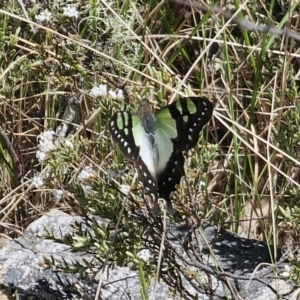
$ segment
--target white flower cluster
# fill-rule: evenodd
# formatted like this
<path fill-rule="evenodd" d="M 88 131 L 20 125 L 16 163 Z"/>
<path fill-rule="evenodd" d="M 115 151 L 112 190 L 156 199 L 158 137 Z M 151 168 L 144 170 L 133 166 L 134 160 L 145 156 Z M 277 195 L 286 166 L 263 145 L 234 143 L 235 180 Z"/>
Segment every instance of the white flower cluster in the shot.
<path fill-rule="evenodd" d="M 36 156 L 38 159 L 40 163 L 44 162 L 47 158 L 49 154 L 57 148 L 59 144 L 63 144 L 66 148 L 70 149 L 74 149 L 74 146 L 72 142 L 68 139 L 58 139 L 54 138 L 57 137 L 56 133 L 52 130 L 48 130 L 40 134 L 37 138 L 39 140 L 38 149 L 39 149 L 36 154 Z"/>
<path fill-rule="evenodd" d="M 101 96 L 103 96 L 107 95 L 107 85 L 103 84 L 98 85 L 100 86 L 94 86 L 91 90 L 89 94 L 89 96 L 93 97 L 94 98 Z"/>
<path fill-rule="evenodd" d="M 33 186 L 37 189 L 41 188 L 44 184 L 44 178 L 37 173 L 36 173 L 33 178 L 32 181 Z M 61 199 L 64 193 L 63 190 L 59 189 L 53 189 L 52 193 L 54 197 L 57 201 Z"/>
<path fill-rule="evenodd" d="M 62 8 L 63 10 L 63 14 L 64 16 L 72 18 L 72 17 L 77 18 L 79 17 L 79 12 L 75 6 L 73 5 L 67 5 L 67 6 Z M 40 24 L 41 23 L 48 21 L 49 22 L 51 18 L 52 14 L 52 13 L 47 10 L 49 9 L 45 9 L 45 10 L 40 12 L 39 14 L 35 16 L 36 22 L 37 20 Z"/>
<path fill-rule="evenodd" d="M 47 9 L 43 11 L 41 11 L 37 16 L 36 14 L 35 18 L 38 22 L 42 23 L 46 21 L 50 21 L 52 14 L 52 13 L 48 11 L 48 9 Z"/>
<path fill-rule="evenodd" d="M 52 151 L 56 149 L 55 140 L 54 142 L 55 132 L 52 130 L 48 130 L 50 131 L 46 131 L 40 134 L 37 138 L 39 141 L 38 147 L 39 149 L 36 154 L 36 156 L 38 159 L 40 163 L 45 161 L 47 157 Z"/>
<path fill-rule="evenodd" d="M 44 180 L 43 179 L 39 174 L 38 172 L 36 175 L 35 174 L 32 180 L 33 186 L 37 189 L 41 188 L 44 184 Z"/>
<path fill-rule="evenodd" d="M 91 185 L 90 184 L 91 179 L 96 177 L 96 175 L 92 168 L 93 167 L 87 166 L 78 174 L 77 178 L 85 194 L 85 196 L 91 196 L 95 193 Z"/>
<path fill-rule="evenodd" d="M 284 265 L 284 272 L 280 273 L 280 277 L 281 276 L 285 278 L 289 278 L 292 274 L 292 271 L 290 267 L 288 265 Z"/>
<path fill-rule="evenodd" d="M 113 90 L 108 90 L 108 88 L 106 84 L 100 84 L 99 86 L 95 86 L 90 90 L 89 95 L 90 96 L 94 98 L 102 96 L 106 96 L 107 94 L 113 99 L 122 99 L 123 97 L 123 90 L 121 89 L 120 88 L 116 94 Z"/>
<path fill-rule="evenodd" d="M 63 142 L 66 148 L 73 149 L 74 149 L 74 145 L 73 144 L 70 140 L 66 139 L 64 139 Z"/>
<path fill-rule="evenodd" d="M 65 7 L 63 7 L 63 15 L 71 18 L 72 17 L 78 18 L 79 17 L 79 13 L 75 6 L 73 5 L 68 5 Z"/>
<path fill-rule="evenodd" d="M 123 90 L 119 89 L 117 93 L 113 92 L 115 91 L 109 90 L 109 96 L 113 99 L 122 99 L 123 97 Z"/>
<path fill-rule="evenodd" d="M 151 253 L 149 249 L 144 249 L 142 250 L 137 253 L 137 257 L 141 260 L 145 261 L 143 262 L 148 262 L 152 257 Z"/>
<path fill-rule="evenodd" d="M 54 197 L 54 199 L 58 201 L 59 200 L 62 198 L 64 192 L 60 189 L 53 189 L 52 193 Z"/>

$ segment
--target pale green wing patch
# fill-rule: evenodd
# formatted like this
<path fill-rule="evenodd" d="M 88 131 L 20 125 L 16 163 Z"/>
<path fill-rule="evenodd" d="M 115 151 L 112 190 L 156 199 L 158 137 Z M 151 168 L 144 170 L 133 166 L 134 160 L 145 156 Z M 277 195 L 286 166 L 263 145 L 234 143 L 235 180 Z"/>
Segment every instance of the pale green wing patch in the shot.
<path fill-rule="evenodd" d="M 169 107 L 165 107 L 157 112 L 156 117 L 156 132 L 155 136 L 158 152 L 159 157 L 157 165 L 157 173 L 161 173 L 166 166 L 174 150 L 173 141 L 177 136 L 176 121 L 172 117 L 168 108 Z"/>
<path fill-rule="evenodd" d="M 208 99 L 201 97 L 189 97 L 187 98 L 182 98 L 178 100 L 158 111 L 157 116 L 159 120 L 160 126 L 165 128 L 168 132 L 168 135 L 172 140 L 178 150 L 183 151 L 188 150 L 195 146 L 198 141 L 200 132 L 203 127 L 211 118 L 213 110 L 213 106 Z"/>
<path fill-rule="evenodd" d="M 136 146 L 139 147 L 141 146 L 142 138 L 143 131 L 144 131 L 140 120 L 138 116 L 132 115 L 132 132 L 134 140 Z"/>
<path fill-rule="evenodd" d="M 159 130 L 164 133 L 164 135 L 170 139 L 174 139 L 176 138 L 178 134 L 177 133 L 176 122 L 174 118 L 173 120 L 167 105 L 167 107 L 164 108 L 158 111 L 156 115 L 156 122 L 157 130 Z"/>
<path fill-rule="evenodd" d="M 174 133 L 173 132 L 168 126 L 164 128 L 157 128 L 155 135 L 156 144 L 157 148 L 158 156 L 156 171 L 157 174 L 161 173 L 165 168 L 172 154 L 174 149 L 172 140 L 170 138 L 170 133 Z M 166 128 L 170 130 L 165 130 Z"/>
<path fill-rule="evenodd" d="M 186 103 L 182 101 L 176 101 L 175 104 L 176 107 L 179 112 L 184 116 L 187 111 L 189 115 L 190 114 L 196 114 L 197 112 L 197 107 L 193 101 L 189 98 L 184 98 L 187 99 Z M 187 105 L 183 106 L 183 103 Z"/>

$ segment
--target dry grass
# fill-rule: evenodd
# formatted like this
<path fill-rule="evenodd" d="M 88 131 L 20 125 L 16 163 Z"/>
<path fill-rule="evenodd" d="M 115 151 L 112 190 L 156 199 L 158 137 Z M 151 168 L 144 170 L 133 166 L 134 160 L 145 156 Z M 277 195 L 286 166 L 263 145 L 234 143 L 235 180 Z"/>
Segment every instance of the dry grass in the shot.
<path fill-rule="evenodd" d="M 207 96 L 215 105 L 213 119 L 201 136 L 198 146 L 187 155 L 187 175 L 173 201 L 187 221 L 199 223 L 204 219 L 237 232 L 247 237 L 262 239 L 276 249 L 283 246 L 291 252 L 298 248 L 299 230 L 299 125 L 299 42 L 285 36 L 276 36 L 254 30 L 249 31 L 242 29 L 229 19 L 219 15 L 178 4 L 152 0 L 147 5 L 128 1 L 113 4 L 103 1 L 89 3 L 84 1 L 77 8 L 80 12 L 79 18 L 68 18 L 62 14 L 63 2 L 51 7 L 52 16 L 50 22 L 35 24 L 35 16 L 47 7 L 46 3 L 24 3 L 23 9 L 18 1 L 5 2 L 5 10 L 1 10 L 0 48 L 3 55 L 0 61 L 0 108 L 1 127 L 0 162 L 2 171 L 0 176 L 2 233 L 16 237 L 27 225 L 53 207 L 77 214 L 92 212 L 117 222 L 116 215 L 122 205 L 121 184 L 131 184 L 132 174 L 120 153 L 114 152 L 105 128 L 112 113 L 121 108 L 121 101 L 106 97 L 93 99 L 87 94 L 95 84 L 107 83 L 110 89 L 124 88 L 126 102 L 132 110 L 143 96 L 147 96 L 159 107 L 181 95 L 193 94 Z M 295 5 L 291 3 L 280 4 L 275 1 L 268 3 L 250 0 L 222 7 L 226 12 L 248 20 L 253 24 L 263 24 L 280 28 L 287 26 L 295 32 L 299 31 L 299 15 Z M 58 127 L 62 119 L 71 126 L 73 149 L 60 142 L 44 163 L 40 164 L 36 157 L 38 143 L 37 136 L 46 130 Z M 97 179 L 91 184 L 96 194 L 85 198 L 77 176 L 85 166 L 91 166 Z M 71 100 L 76 115 L 69 120 L 58 114 Z M 37 171 L 46 180 L 41 188 L 33 188 L 32 179 Z M 143 202 L 136 197 L 134 202 L 128 202 L 129 210 L 144 209 Z M 64 192 L 62 200 L 56 201 L 51 193 L 54 188 Z M 132 247 L 137 251 L 143 246 L 142 239 Z M 141 193 L 141 189 L 133 184 L 133 193 Z M 200 181 L 205 182 L 204 191 L 199 187 Z M 130 230 L 123 224 L 122 230 Z M 124 252 L 121 259 L 127 259 Z"/>

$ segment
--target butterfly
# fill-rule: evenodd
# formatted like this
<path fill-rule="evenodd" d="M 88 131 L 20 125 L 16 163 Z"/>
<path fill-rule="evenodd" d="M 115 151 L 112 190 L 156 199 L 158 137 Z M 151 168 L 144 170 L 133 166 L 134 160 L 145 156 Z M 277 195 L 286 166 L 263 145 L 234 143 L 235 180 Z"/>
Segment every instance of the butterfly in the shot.
<path fill-rule="evenodd" d="M 188 97 L 182 98 L 154 112 L 148 99 L 141 100 L 138 107 L 137 114 L 132 114 L 125 111 L 120 111 L 113 115 L 109 122 L 108 128 L 113 140 L 119 147 L 127 159 L 133 162 L 138 174 L 138 177 L 144 188 L 151 196 L 154 202 L 153 210 L 156 215 L 159 212 L 158 199 L 160 197 L 166 200 L 168 214 L 175 214 L 170 198 L 170 194 L 176 190 L 176 185 L 180 183 L 180 179 L 184 174 L 184 157 L 182 152 L 191 149 L 197 144 L 200 132 L 203 127 L 211 118 L 213 110 L 213 105 L 209 100 L 203 97 Z"/>

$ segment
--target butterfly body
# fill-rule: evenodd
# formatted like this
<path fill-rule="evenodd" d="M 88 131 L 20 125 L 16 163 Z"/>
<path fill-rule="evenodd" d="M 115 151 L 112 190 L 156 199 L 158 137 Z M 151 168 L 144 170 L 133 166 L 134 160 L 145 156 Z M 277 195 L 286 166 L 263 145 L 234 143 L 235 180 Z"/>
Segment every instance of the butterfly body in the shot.
<path fill-rule="evenodd" d="M 147 191 L 154 199 L 154 209 L 157 214 L 158 208 L 157 201 L 159 196 L 166 200 L 168 212 L 174 214 L 170 199 L 170 194 L 176 189 L 175 186 L 179 183 L 181 178 L 184 174 L 184 158 L 182 151 L 188 150 L 195 146 L 198 140 L 200 131 L 205 124 L 210 120 L 213 110 L 213 106 L 207 99 L 198 97 L 190 97 L 180 99 L 154 113 L 147 99 L 143 99 L 140 103 L 137 115 L 131 114 L 127 112 L 119 112 L 112 117 L 109 124 L 109 130 L 113 139 L 119 146 L 125 157 L 134 162 L 140 180 Z"/>
<path fill-rule="evenodd" d="M 154 181 L 156 181 L 157 170 L 157 166 L 159 161 L 159 151 L 157 146 L 156 137 L 156 123 L 155 116 L 149 104 L 147 99 L 143 99 L 140 104 L 138 110 L 138 117 L 141 122 L 136 124 L 137 127 L 140 127 L 141 135 L 141 139 L 138 144 L 140 148 L 139 153 L 140 157 L 147 167 Z M 137 142 L 135 138 L 135 143 Z"/>

